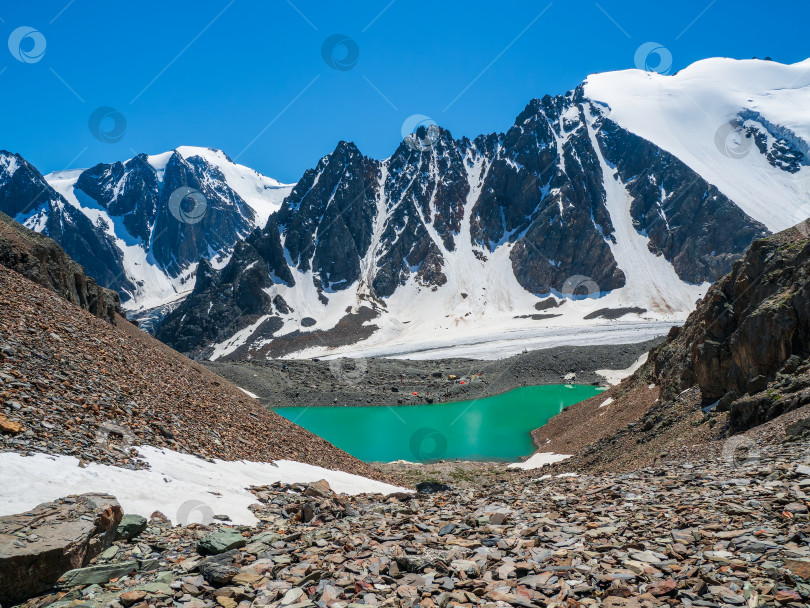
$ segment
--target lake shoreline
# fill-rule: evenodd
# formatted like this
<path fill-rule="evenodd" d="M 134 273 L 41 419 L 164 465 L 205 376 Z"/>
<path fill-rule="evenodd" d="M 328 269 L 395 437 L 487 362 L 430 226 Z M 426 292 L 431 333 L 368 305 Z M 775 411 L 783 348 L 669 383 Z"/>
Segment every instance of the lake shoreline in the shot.
<path fill-rule="evenodd" d="M 495 396 L 523 386 L 539 386 L 551 384 L 578 384 L 606 386 L 605 378 L 595 372 L 604 369 L 621 370 L 629 368 L 638 358 L 665 338 L 633 344 L 581 346 L 563 346 L 524 353 L 500 360 L 453 359 L 421 360 L 388 359 L 284 360 L 227 362 L 204 362 L 206 367 L 256 396 L 261 404 L 269 408 L 338 406 L 343 407 L 421 405 L 432 403 L 449 403 Z"/>
<path fill-rule="evenodd" d="M 476 461 L 503 461 L 505 465 L 521 461 L 535 451 L 530 431 L 545 424 L 565 408 L 602 392 L 600 387 L 589 385 L 558 384 L 520 387 L 496 396 L 444 404 L 424 404 L 419 406 L 363 407 L 317 407 L 277 408 L 276 412 L 364 462 L 393 462 L 399 460 L 423 463 L 452 459 Z"/>

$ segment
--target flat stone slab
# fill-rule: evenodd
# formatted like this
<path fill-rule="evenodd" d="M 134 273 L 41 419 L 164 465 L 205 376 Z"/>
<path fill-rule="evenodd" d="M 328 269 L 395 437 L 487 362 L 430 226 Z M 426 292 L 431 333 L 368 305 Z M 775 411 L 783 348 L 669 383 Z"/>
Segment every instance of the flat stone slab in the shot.
<path fill-rule="evenodd" d="M 234 530 L 224 529 L 213 533 L 201 540 L 198 544 L 198 551 L 203 554 L 208 555 L 217 555 L 246 545 L 247 541 L 240 533 Z"/>
<path fill-rule="evenodd" d="M 115 578 L 118 578 L 138 569 L 138 562 L 134 560 L 115 564 L 105 564 L 70 570 L 57 580 L 57 586 L 61 588 L 67 588 L 77 586 L 83 586 L 95 584 L 104 584 Z"/>
<path fill-rule="evenodd" d="M 111 545 L 123 513 L 115 497 L 103 494 L 86 494 L 78 496 L 71 496 L 39 505 L 26 513 L 0 517 L 0 605 L 14 605 L 53 588 L 59 577 L 69 570 L 81 568 Z"/>

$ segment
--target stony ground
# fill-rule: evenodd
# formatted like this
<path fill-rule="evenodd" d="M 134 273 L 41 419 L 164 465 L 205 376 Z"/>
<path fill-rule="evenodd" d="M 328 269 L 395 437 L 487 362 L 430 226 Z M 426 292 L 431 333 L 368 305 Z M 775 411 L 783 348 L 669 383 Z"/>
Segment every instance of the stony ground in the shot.
<path fill-rule="evenodd" d="M 221 522 L 174 528 L 157 513 L 143 533 L 129 541 L 121 540 L 94 561 L 94 571 L 72 573 L 59 591 L 28 602 L 29 607 L 92 606 L 155 608 L 174 606 L 197 608 L 399 606 L 553 606 L 571 608 L 583 606 L 806 606 L 810 600 L 810 449 L 808 440 L 768 444 L 754 457 L 733 456 L 693 463 L 673 461 L 631 473 L 546 478 L 524 473 L 459 482 L 454 488 L 427 495 L 365 495 L 351 499 L 335 496 L 318 484 L 254 488 L 256 527 L 234 527 Z M 89 577 L 106 573 L 112 580 L 88 585 Z"/>
<path fill-rule="evenodd" d="M 583 384 L 605 384 L 605 378 L 597 374 L 596 369 L 626 369 L 661 340 L 654 340 L 636 344 L 584 346 L 567 346 L 524 353 L 506 359 L 491 361 L 464 359 L 446 359 L 423 361 L 394 359 L 278 360 L 256 360 L 236 362 L 206 362 L 206 367 L 259 397 L 261 403 L 266 406 L 381 405 L 418 404 L 475 399 L 502 393 L 520 386 L 572 382 Z"/>

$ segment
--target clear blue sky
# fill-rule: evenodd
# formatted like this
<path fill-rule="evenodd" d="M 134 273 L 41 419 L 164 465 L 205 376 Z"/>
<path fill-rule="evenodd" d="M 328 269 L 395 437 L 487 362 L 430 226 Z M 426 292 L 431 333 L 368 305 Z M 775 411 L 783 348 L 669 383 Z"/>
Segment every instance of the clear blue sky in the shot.
<path fill-rule="evenodd" d="M 400 141 L 403 122 L 414 113 L 429 116 L 458 136 L 506 130 L 531 97 L 565 92 L 580 83 L 589 73 L 634 67 L 634 52 L 644 42 L 655 41 L 670 50 L 675 71 L 705 56 L 766 57 L 789 64 L 809 57 L 807 2 L 740 2 L 720 0 L 654 2 L 541 0 L 537 2 L 448 1 L 310 2 L 303 0 L 229 0 L 104 2 L 81 0 L 0 3 L 0 38 L 5 42 L 21 25 L 37 29 L 45 39 L 45 54 L 28 64 L 17 60 L 4 43 L 0 48 L 0 147 L 20 153 L 44 172 L 130 158 L 134 152 L 158 153 L 182 145 L 217 147 L 245 164 L 283 181 L 296 181 L 341 139 L 353 140 L 363 153 L 381 159 L 391 154 Z M 126 119 L 126 129 L 117 143 L 101 143 L 87 126 L 92 113 L 102 105 L 116 109 Z M 351 70 L 332 69 L 321 55 L 325 39 L 340 33 L 354 41 L 359 54 Z M 36 39 L 24 38 L 22 52 L 35 52 Z M 348 46 L 343 44 L 330 56 L 343 61 Z M 109 130 L 113 118 L 101 124 Z"/>

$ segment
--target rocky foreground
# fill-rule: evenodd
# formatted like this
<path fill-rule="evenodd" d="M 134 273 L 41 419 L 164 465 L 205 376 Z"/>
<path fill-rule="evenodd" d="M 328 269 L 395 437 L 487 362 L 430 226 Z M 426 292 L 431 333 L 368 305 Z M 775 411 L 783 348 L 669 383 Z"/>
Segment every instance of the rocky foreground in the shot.
<path fill-rule="evenodd" d="M 88 566 L 60 574 L 54 589 L 26 602 L 26 607 L 107 606 L 114 608 L 200 608 L 398 606 L 566 606 L 805 606 L 810 600 L 810 450 L 806 439 L 763 447 L 759 454 L 727 452 L 721 460 L 691 463 L 671 462 L 625 474 L 533 478 L 522 473 L 449 487 L 434 483 L 419 486 L 425 493 L 347 497 L 334 495 L 325 483 L 254 488 L 256 527 L 235 527 L 216 521 L 205 505 L 190 506 L 205 523 L 174 528 L 159 512 L 147 520 L 125 515 L 112 546 L 109 527 L 97 513 L 95 540 L 84 538 L 97 555 Z M 41 519 L 33 517 L 9 530 L 9 518 L 0 519 L 0 542 L 23 554 L 42 544 Z M 121 516 L 107 496 L 101 512 L 119 522 Z M 6 550 L 0 571 L 13 559 Z M 84 521 L 94 517 L 82 511 Z"/>

